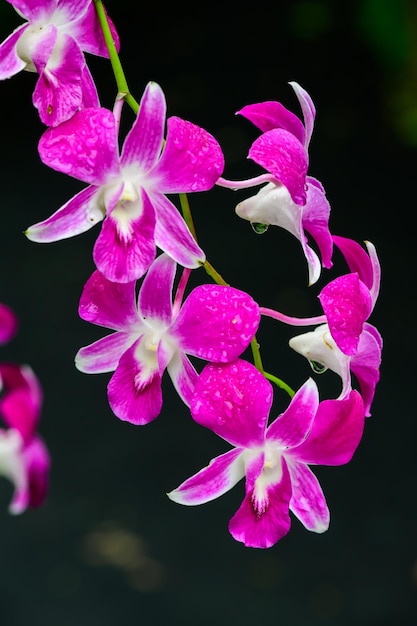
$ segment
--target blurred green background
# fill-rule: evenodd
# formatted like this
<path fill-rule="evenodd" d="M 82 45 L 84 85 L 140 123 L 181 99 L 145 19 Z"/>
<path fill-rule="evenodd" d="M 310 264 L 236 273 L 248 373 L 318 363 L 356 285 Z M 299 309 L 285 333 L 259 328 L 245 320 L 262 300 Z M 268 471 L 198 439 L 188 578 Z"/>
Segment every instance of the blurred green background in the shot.
<path fill-rule="evenodd" d="M 255 171 L 245 155 L 257 129 L 234 113 L 248 103 L 277 99 L 299 115 L 298 103 L 287 81 L 296 80 L 310 93 L 318 111 L 310 151 L 310 174 L 322 181 L 332 208 L 330 224 L 333 233 L 375 243 L 382 265 L 381 295 L 370 321 L 378 327 L 385 340 L 380 382 L 361 445 L 351 463 L 339 468 L 316 468 L 331 511 L 331 528 L 323 535 L 308 533 L 294 517 L 290 534 L 268 551 L 246 549 L 231 538 L 226 527 L 243 496 L 243 482 L 217 501 L 190 509 L 173 503 L 164 495 L 228 446 L 193 422 L 166 379 L 163 412 L 155 422 L 142 429 L 117 421 L 105 400 L 108 376 L 87 376 L 74 369 L 75 351 L 104 334 L 76 316 L 82 286 L 95 268 L 90 254 L 98 231 L 49 245 L 33 244 L 22 235 L 25 227 L 47 217 L 81 188 L 81 184 L 44 167 L 37 155 L 37 141 L 44 130 L 30 101 L 36 76 L 25 72 L 0 84 L 1 143 L 0 162 L 2 227 L 0 233 L 0 300 L 12 306 L 20 319 L 19 335 L 2 350 L 2 358 L 30 364 L 41 381 L 45 396 L 40 432 L 48 444 L 53 460 L 49 498 L 43 508 L 13 518 L 7 512 L 12 486 L 0 479 L 0 626 L 207 626 L 233 623 L 296 626 L 415 626 L 417 622 L 417 420 L 414 400 L 416 335 L 414 211 L 417 157 L 417 5 L 411 0 L 355 0 L 350 3 L 279 1 L 270 6 L 232 3 L 145 5 L 109 0 L 106 5 L 122 39 L 120 55 L 131 91 L 138 100 L 148 80 L 158 81 L 166 93 L 169 115 L 178 115 L 204 127 L 219 140 L 226 156 L 225 177 L 241 179 Z M 232 285 L 248 291 L 259 302 L 298 316 L 318 314 L 317 293 L 332 277 L 347 270 L 336 254 L 334 271 L 324 272 L 318 285 L 307 288 L 307 270 L 298 242 L 284 231 L 271 228 L 261 237 L 233 213 L 236 202 L 247 194 L 218 189 L 189 197 L 199 240 L 210 261 Z M 288 339 L 297 332 L 266 320 L 258 333 L 265 366 L 296 388 L 312 373 L 306 361 L 289 350 Z M 87 57 L 104 106 L 111 108 L 117 91 L 108 60 Z M 9 4 L 0 0 L 0 40 L 22 21 Z M 323 394 L 339 393 L 338 377 L 326 372 L 318 381 Z M 207 280 L 201 270 L 193 274 L 194 285 Z M 126 107 L 122 127 L 134 119 Z"/>

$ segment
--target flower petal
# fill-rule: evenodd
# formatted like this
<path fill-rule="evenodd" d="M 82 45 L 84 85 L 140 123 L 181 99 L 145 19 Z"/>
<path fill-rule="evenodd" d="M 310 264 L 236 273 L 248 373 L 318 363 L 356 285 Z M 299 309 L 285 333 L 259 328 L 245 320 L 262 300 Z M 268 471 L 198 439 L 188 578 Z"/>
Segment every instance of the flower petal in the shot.
<path fill-rule="evenodd" d="M 186 405 L 190 406 L 198 377 L 198 375 L 194 367 L 186 355 L 178 352 L 176 352 L 168 364 L 167 369 L 169 375 L 177 392 Z"/>
<path fill-rule="evenodd" d="M 166 111 L 166 105 L 164 93 L 159 85 L 155 82 L 150 81 L 147 85 L 141 100 L 138 114 L 135 121 L 124 142 L 122 151 L 121 160 L 123 166 L 133 165 L 144 173 L 146 173 L 154 167 L 160 155 L 163 143 Z"/>
<path fill-rule="evenodd" d="M 327 319 L 331 334 L 343 354 L 352 355 L 356 353 L 360 335 L 363 329 L 363 324 L 368 318 L 372 310 L 372 302 L 369 290 L 359 278 L 357 272 L 338 277 L 326 285 L 320 293 L 319 298 Z"/>
<path fill-rule="evenodd" d="M 97 187 L 90 186 L 78 193 L 46 220 L 37 223 L 26 229 L 25 234 L 29 240 L 40 243 L 48 243 L 72 237 L 82 233 L 90 229 L 97 223 L 103 219 L 104 214 L 100 208 Z"/>
<path fill-rule="evenodd" d="M 302 386 L 293 397 L 287 409 L 271 423 L 266 432 L 266 438 L 269 442 L 273 442 L 278 444 L 280 448 L 292 448 L 298 445 L 305 440 L 309 433 L 319 405 L 319 395 L 316 383 L 310 377 Z"/>
<path fill-rule="evenodd" d="M 136 425 L 144 425 L 157 418 L 162 408 L 162 399 L 161 376 L 158 369 L 146 370 L 136 358 L 135 353 L 138 343 L 137 342 L 121 356 L 116 370 L 108 384 L 108 398 L 111 409 L 118 418 Z"/>
<path fill-rule="evenodd" d="M 88 8 L 83 17 L 76 23 L 76 32 L 72 33 L 83 51 L 99 56 L 109 58 L 108 50 L 104 39 L 103 34 L 95 7 L 93 2 L 83 2 L 83 4 L 87 4 Z M 118 34 L 112 21 L 103 6 L 114 44 L 118 52 L 120 48 L 120 43 Z M 81 15 L 81 11 L 79 7 L 76 15 Z"/>
<path fill-rule="evenodd" d="M 249 120 L 263 132 L 271 130 L 275 128 L 281 128 L 293 134 L 298 139 L 301 144 L 304 144 L 305 136 L 305 129 L 300 119 L 293 113 L 286 108 L 281 103 L 274 101 L 267 101 L 259 103 L 245 106 L 236 113 L 243 116 Z"/>
<path fill-rule="evenodd" d="M 330 269 L 332 266 L 333 241 L 329 229 L 330 206 L 323 190 L 317 180 L 307 176 L 307 201 L 303 208 L 302 217 L 303 228 L 312 236 L 319 249 L 323 267 Z"/>
<path fill-rule="evenodd" d="M 244 467 L 241 449 L 237 448 L 229 451 L 211 460 L 209 465 L 185 481 L 177 488 L 167 494 L 170 499 L 180 504 L 189 505 L 198 505 L 211 501 L 229 491 L 244 475 Z"/>
<path fill-rule="evenodd" d="M 314 420 L 312 429 L 307 439 L 297 447 L 288 451 L 288 456 L 297 461 L 308 464 L 330 465 L 335 466 L 345 464 L 350 461 L 360 442 L 364 427 L 364 407 L 362 398 L 357 391 L 353 390 L 342 400 L 324 400 L 320 404 Z"/>
<path fill-rule="evenodd" d="M 196 242 L 193 236 L 189 230 L 184 220 L 176 208 L 166 196 L 154 193 L 149 196 L 156 213 L 155 236 L 155 242 L 158 247 L 169 255 L 181 266 L 193 269 L 199 267 L 205 260 L 205 255 L 203 251 Z"/>
<path fill-rule="evenodd" d="M 303 143 L 307 151 L 309 145 L 313 129 L 316 112 L 315 107 L 310 96 L 298 83 L 294 81 L 290 81 L 289 83 L 292 87 L 298 99 L 303 113 L 305 130 L 305 138 Z"/>
<path fill-rule="evenodd" d="M 269 412 L 272 402 L 272 385 L 251 363 L 238 359 L 232 363 L 222 365 L 218 364 L 209 364 L 204 367 L 195 386 L 195 392 L 190 408 L 193 419 L 202 425 L 212 430 L 222 438 L 234 445 L 248 448 L 264 444 L 264 434 Z"/>
<path fill-rule="evenodd" d="M 210 361 L 223 362 L 231 361 L 241 355 L 251 342 L 258 328 L 260 319 L 259 305 L 246 293 L 228 286 L 207 284 L 196 287 L 188 296 L 171 328 L 171 332 L 178 337 L 184 352 Z"/>
<path fill-rule="evenodd" d="M 0 344 L 8 343 L 12 338 L 16 335 L 18 327 L 18 319 L 13 310 L 8 306 L 0 302 Z"/>
<path fill-rule="evenodd" d="M 360 338 L 357 353 L 351 358 L 350 367 L 352 372 L 358 381 L 360 386 L 361 394 L 364 402 L 365 410 L 365 417 L 371 416 L 370 409 L 375 393 L 375 389 L 380 377 L 380 372 L 382 341 L 381 337 L 376 329 L 369 324 L 366 324 Z"/>
<path fill-rule="evenodd" d="M 5 423 L 10 427 L 18 431 L 25 442 L 32 438 L 39 420 L 42 401 L 42 390 L 39 382 L 32 369 L 28 366 L 21 366 L 11 363 L 0 363 L 0 382 L 2 386 L 3 393 L 0 399 L 0 413 Z"/>
<path fill-rule="evenodd" d="M 158 320 L 167 326 L 171 324 L 172 316 L 172 291 L 176 269 L 176 264 L 174 260 L 166 254 L 161 254 L 155 260 L 150 267 L 142 283 L 139 294 L 139 310 L 142 317 Z"/>
<path fill-rule="evenodd" d="M 75 357 L 75 365 L 79 371 L 90 374 L 94 374 L 115 371 L 121 357 L 133 344 L 141 335 L 125 332 L 116 332 L 108 335 L 87 346 L 81 348 L 77 353 Z"/>
<path fill-rule="evenodd" d="M 25 23 L 14 30 L 0 45 L 0 81 L 9 78 L 23 70 L 27 64 L 18 55 L 16 51 L 16 45 L 19 39 L 28 26 L 29 24 Z"/>
<path fill-rule="evenodd" d="M 253 500 L 254 494 L 253 489 L 247 492 L 241 506 L 229 522 L 229 530 L 234 539 L 243 543 L 246 547 L 263 548 L 268 548 L 275 544 L 288 533 L 291 523 L 289 512 L 289 504 L 291 496 L 291 482 L 286 464 L 283 462 L 283 469 L 281 480 L 277 483 L 271 483 L 266 488 L 265 508 L 261 512 L 254 507 Z"/>
<path fill-rule="evenodd" d="M 34 51 L 32 58 L 39 75 L 32 99 L 34 105 L 38 110 L 41 121 L 48 126 L 57 126 L 70 118 L 81 106 L 83 100 L 81 83 L 82 73 L 85 63 L 83 54 L 77 43 L 70 36 L 63 34 L 58 40 L 50 56 L 49 48 Z M 47 54 L 49 58 L 45 66 L 45 61 Z"/>
<path fill-rule="evenodd" d="M 44 503 L 49 487 L 49 472 L 51 463 L 49 452 L 42 439 L 36 436 L 25 448 L 23 454 L 28 476 L 29 490 L 28 506 L 33 507 L 37 507 Z M 11 504 L 12 512 L 18 512 L 20 499 L 17 493 Z"/>
<path fill-rule="evenodd" d="M 104 220 L 101 231 L 94 246 L 93 257 L 97 268 L 108 280 L 118 282 L 129 282 L 142 277 L 148 269 L 154 259 L 156 251 L 154 239 L 155 219 L 155 214 L 147 196 L 143 191 L 142 196 L 142 203 L 138 200 L 135 207 L 131 206 L 127 208 L 118 206 Z"/>
<path fill-rule="evenodd" d="M 368 253 L 368 255 L 357 242 L 348 238 L 337 236 L 333 236 L 333 241 L 342 253 L 348 265 L 351 272 L 357 272 L 360 279 L 370 290 L 372 301 L 374 306 L 379 293 L 381 277 L 381 270 L 379 261 L 375 247 L 371 242 L 367 241 L 365 243 Z"/>
<path fill-rule="evenodd" d="M 198 126 L 177 117 L 169 117 L 167 124 L 167 138 L 160 160 L 151 174 L 158 179 L 158 191 L 165 193 L 174 193 L 204 191 L 212 188 L 223 171 L 224 167 L 224 157 L 219 144 L 211 134 Z"/>
<path fill-rule="evenodd" d="M 325 532 L 328 528 L 330 520 L 330 515 L 324 495 L 318 480 L 309 467 L 302 463 L 293 462 L 288 458 L 286 458 L 291 478 L 292 490 L 292 495 L 290 503 L 290 509 L 297 517 L 305 527 L 308 530 L 319 533 Z"/>
<path fill-rule="evenodd" d="M 82 319 L 97 325 L 116 330 L 128 330 L 131 326 L 140 324 L 138 313 L 136 307 L 136 290 L 135 292 L 136 281 L 132 281 L 127 283 L 117 283 L 110 281 L 96 269 L 84 285 L 80 300 L 78 312 Z"/>
<path fill-rule="evenodd" d="M 115 123 L 113 113 L 105 108 L 91 108 L 78 111 L 72 117 L 55 128 L 49 128 L 42 136 L 38 145 L 38 149 L 41 161 L 53 169 L 85 182 L 98 185 L 104 183 L 110 175 L 117 176 L 120 171 Z"/>
<path fill-rule="evenodd" d="M 291 133 L 282 129 L 274 129 L 264 133 L 254 141 L 249 151 L 249 157 L 272 174 L 288 189 L 293 201 L 297 204 L 301 205 L 305 204 L 306 198 L 305 184 L 308 165 L 308 156 L 303 146 L 297 138 Z"/>

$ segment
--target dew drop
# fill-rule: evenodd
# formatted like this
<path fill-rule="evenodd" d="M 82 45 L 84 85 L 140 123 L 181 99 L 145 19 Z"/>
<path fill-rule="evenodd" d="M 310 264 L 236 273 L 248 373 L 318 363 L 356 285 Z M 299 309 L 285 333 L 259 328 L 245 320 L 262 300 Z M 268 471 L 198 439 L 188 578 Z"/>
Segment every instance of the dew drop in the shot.
<path fill-rule="evenodd" d="M 251 222 L 251 226 L 253 230 L 256 234 L 262 234 L 266 232 L 269 226 L 270 225 L 256 222 Z"/>
<path fill-rule="evenodd" d="M 312 369 L 316 374 L 321 374 L 325 372 L 328 368 L 327 366 L 319 362 L 311 360 L 309 362 Z"/>

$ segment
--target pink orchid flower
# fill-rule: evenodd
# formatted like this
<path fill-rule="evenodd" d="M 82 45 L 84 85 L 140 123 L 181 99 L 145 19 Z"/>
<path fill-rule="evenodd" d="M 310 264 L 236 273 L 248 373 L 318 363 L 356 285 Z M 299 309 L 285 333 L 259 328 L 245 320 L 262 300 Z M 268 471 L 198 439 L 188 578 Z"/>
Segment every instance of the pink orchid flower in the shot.
<path fill-rule="evenodd" d="M 36 433 L 36 428 L 39 420 L 42 401 L 42 393 L 38 380 L 30 367 L 7 363 L 0 363 L 0 381 L 2 394 L 0 398 L 0 415 L 8 428 L 0 430 L 0 473 L 14 483 L 14 494 L 9 509 L 11 513 L 17 514 L 22 512 L 28 507 L 37 507 L 44 502 L 48 488 L 50 461 L 49 453 L 42 439 Z"/>
<path fill-rule="evenodd" d="M 114 113 L 104 108 L 84 109 L 57 128 L 47 130 L 39 142 L 39 153 L 43 162 L 54 169 L 90 184 L 45 221 L 36 224 L 27 229 L 26 234 L 29 239 L 42 243 L 55 241 L 78 235 L 103 220 L 103 225 L 94 247 L 93 256 L 97 269 L 109 280 L 127 283 L 144 275 L 154 258 L 157 246 L 174 258 L 179 264 L 189 268 L 197 268 L 205 259 L 204 253 L 195 241 L 180 213 L 166 195 L 208 190 L 213 187 L 224 166 L 223 154 L 216 140 L 207 131 L 177 117 L 170 117 L 167 122 L 168 129 L 166 141 L 163 148 L 166 108 L 165 97 L 159 85 L 151 81 L 146 87 L 136 119 L 124 142 L 120 158 Z"/>
<path fill-rule="evenodd" d="M 84 57 L 84 52 L 108 58 L 108 53 L 92 0 L 7 0 L 26 21 L 13 32 L 0 46 L 0 79 L 9 78 L 23 70 L 39 74 L 33 95 L 33 104 L 38 110 L 41 121 L 46 125 L 55 126 L 68 119 L 80 108 L 98 106 L 99 102 L 96 88 Z M 119 38 L 110 19 L 109 24 L 117 49 L 119 48 Z"/>
<path fill-rule="evenodd" d="M 369 417 L 376 386 L 379 380 L 382 349 L 382 339 L 378 330 L 367 321 L 374 308 L 380 290 L 380 266 L 374 245 L 366 241 L 367 252 L 355 241 L 344 237 L 334 236 L 334 242 L 342 252 L 352 273 L 337 278 L 326 286 L 321 292 L 319 296 L 325 315 L 303 320 L 282 316 L 278 319 L 295 324 L 320 324 L 315 330 L 291 338 L 289 346 L 307 358 L 316 372 L 321 373 L 329 369 L 337 373 L 342 379 L 341 398 L 351 391 L 351 371 L 358 381 L 365 405 L 365 415 Z"/>
<path fill-rule="evenodd" d="M 319 278 L 322 266 L 328 268 L 332 267 L 332 252 L 333 246 L 328 224 L 330 209 L 323 187 L 317 179 L 307 175 L 309 158 L 308 149 L 313 129 L 315 116 L 315 107 L 308 93 L 297 82 L 290 82 L 299 101 L 303 113 L 304 123 L 290 111 L 278 102 L 270 101 L 245 106 L 238 113 L 251 121 L 262 131 L 262 135 L 255 140 L 250 149 L 248 156 L 269 173 L 246 181 L 232 181 L 222 178 L 216 184 L 235 189 L 247 188 L 268 181 L 257 194 L 240 202 L 236 208 L 236 214 L 255 225 L 275 225 L 285 229 L 299 240 L 308 264 L 309 284 L 314 284 Z M 322 260 L 308 243 L 306 232 L 310 234 L 317 244 Z"/>
<path fill-rule="evenodd" d="M 117 283 L 109 281 L 96 270 L 87 282 L 80 300 L 79 313 L 82 319 L 111 329 L 115 332 L 79 350 L 76 359 L 76 367 L 87 374 L 115 371 L 108 385 L 109 404 L 117 417 L 135 424 L 146 424 L 158 416 L 162 407 L 162 376 L 166 368 L 179 395 L 186 404 L 190 403 L 197 374 L 187 355 L 210 361 L 226 362 L 235 359 L 247 348 L 258 327 L 260 316 L 258 306 L 249 295 L 232 287 L 207 284 L 201 285 L 192 290 L 181 307 L 172 304 L 172 293 L 176 264 L 168 255 L 163 253 L 153 263 L 143 280 L 136 305 L 135 282 Z"/>
<path fill-rule="evenodd" d="M 208 502 L 227 492 L 242 478 L 246 477 L 245 495 L 242 504 L 229 523 L 229 531 L 235 539 L 250 547 L 268 548 L 286 535 L 290 528 L 290 509 L 308 530 L 320 533 L 328 529 L 329 511 L 320 484 L 308 465 L 341 465 L 350 461 L 362 437 L 364 422 L 363 404 L 359 392 L 353 391 L 343 400 L 326 400 L 320 403 L 316 384 L 311 378 L 298 390 L 287 409 L 268 426 L 268 417 L 273 397 L 272 386 L 254 366 L 238 358 L 233 364 L 208 364 L 203 370 L 196 384 L 191 407 L 192 416 L 200 424 L 212 430 L 235 448 L 213 459 L 208 465 L 167 495 L 174 501 L 186 505 L 196 505 Z"/>
<path fill-rule="evenodd" d="M 0 302 L 0 344 L 4 344 L 11 340 L 15 335 L 17 331 L 18 327 L 18 321 L 17 317 L 12 309 L 8 306 Z"/>

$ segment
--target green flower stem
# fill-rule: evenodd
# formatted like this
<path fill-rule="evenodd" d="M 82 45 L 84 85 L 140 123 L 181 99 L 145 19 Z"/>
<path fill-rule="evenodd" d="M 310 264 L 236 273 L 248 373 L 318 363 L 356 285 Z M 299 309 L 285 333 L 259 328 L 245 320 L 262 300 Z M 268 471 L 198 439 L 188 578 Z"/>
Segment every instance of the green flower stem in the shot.
<path fill-rule="evenodd" d="M 196 232 L 193 221 L 190 207 L 187 194 L 185 193 L 180 193 L 179 196 L 183 217 L 188 227 L 196 242 L 197 242 L 197 237 Z"/>
<path fill-rule="evenodd" d="M 108 22 L 106 14 L 101 0 L 93 0 L 108 51 L 119 94 L 121 94 L 124 99 L 136 115 L 139 109 L 139 104 L 130 93 L 122 66 L 118 55 Z"/>
<path fill-rule="evenodd" d="M 294 390 L 288 385 L 283 381 L 277 377 L 265 371 L 262 371 L 263 375 L 269 380 L 275 384 L 280 388 L 286 391 L 288 395 L 289 395 L 291 399 L 295 394 Z"/>

